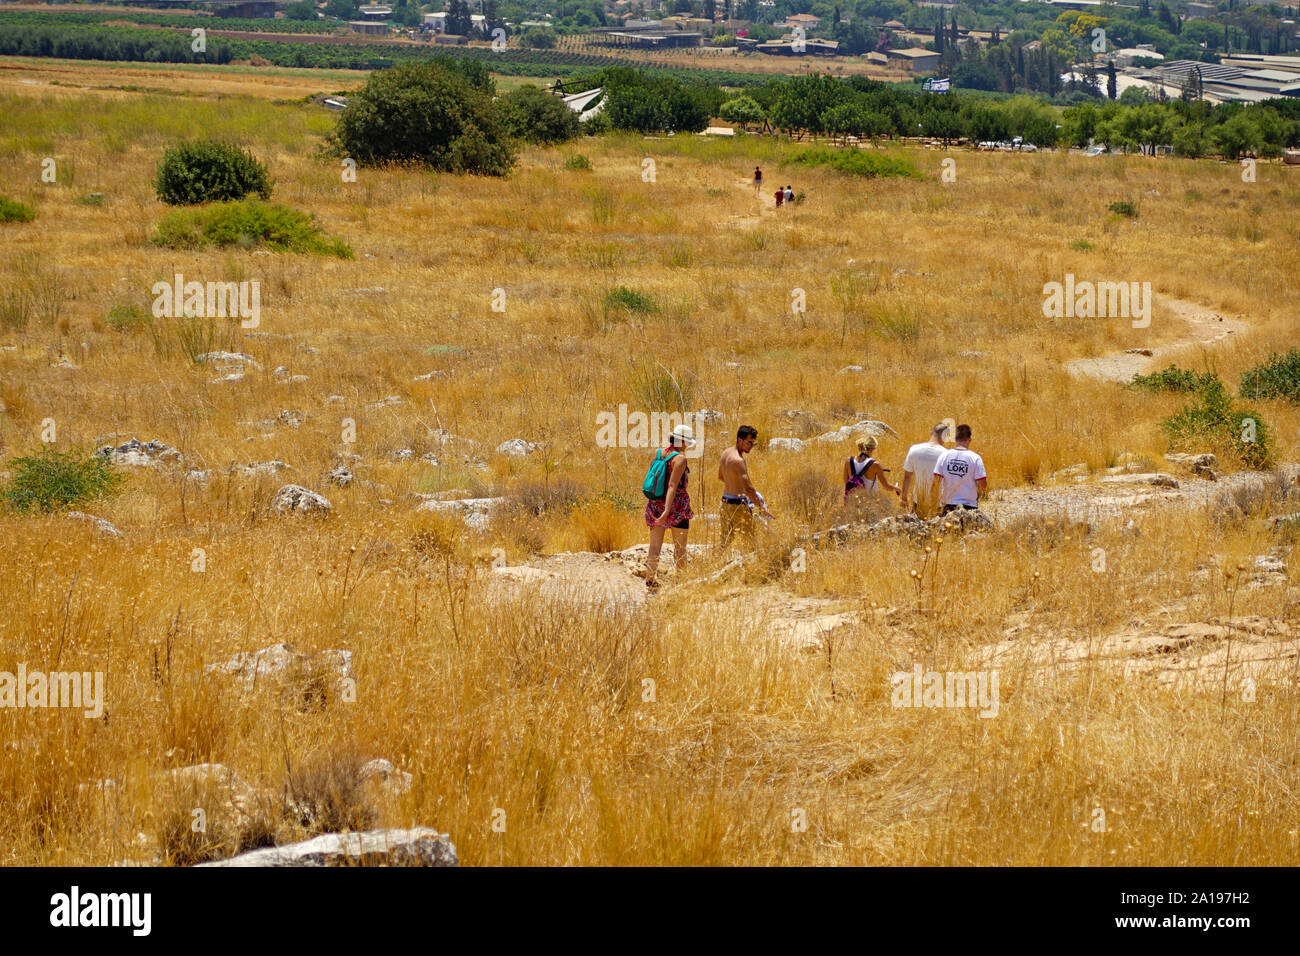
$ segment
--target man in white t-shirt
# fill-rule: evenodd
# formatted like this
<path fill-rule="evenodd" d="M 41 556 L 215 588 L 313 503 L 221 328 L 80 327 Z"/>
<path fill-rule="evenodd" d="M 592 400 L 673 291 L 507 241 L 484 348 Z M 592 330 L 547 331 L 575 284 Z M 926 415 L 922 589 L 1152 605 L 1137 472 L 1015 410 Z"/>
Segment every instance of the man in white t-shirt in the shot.
<path fill-rule="evenodd" d="M 928 441 L 912 445 L 906 454 L 899 506 L 906 511 L 914 511 L 926 518 L 935 512 L 935 502 L 931 495 L 932 479 L 935 464 L 946 449 L 943 443 L 949 428 L 944 422 L 934 426 Z"/>
<path fill-rule="evenodd" d="M 935 464 L 932 491 L 945 514 L 958 509 L 977 510 L 979 497 L 986 491 L 987 482 L 984 464 L 981 457 L 969 449 L 972 433 L 970 425 L 957 425 L 955 440 L 957 446 L 945 451 Z"/>

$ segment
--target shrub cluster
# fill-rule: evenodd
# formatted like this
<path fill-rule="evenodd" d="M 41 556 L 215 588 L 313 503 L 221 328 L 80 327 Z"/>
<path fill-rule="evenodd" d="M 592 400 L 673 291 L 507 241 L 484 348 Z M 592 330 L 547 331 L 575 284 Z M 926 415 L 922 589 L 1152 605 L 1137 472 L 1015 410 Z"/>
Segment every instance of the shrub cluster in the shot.
<path fill-rule="evenodd" d="M 34 210 L 29 206 L 19 201 L 11 200 L 0 196 L 0 222 L 31 222 L 35 216 Z"/>
<path fill-rule="evenodd" d="M 330 255 L 345 259 L 353 259 L 354 252 L 343 240 L 324 234 L 315 223 L 313 216 L 282 205 L 247 200 L 238 202 L 218 203 L 202 208 L 173 210 L 162 221 L 151 241 L 156 245 L 177 249 L 195 250 L 209 246 L 250 248 L 264 246 L 272 251 Z"/>
<path fill-rule="evenodd" d="M 1264 362 L 1243 374 L 1241 382 L 1241 395 L 1246 398 L 1257 399 L 1281 398 L 1300 405 L 1300 349 L 1293 348 L 1285 355 L 1273 354 Z"/>
<path fill-rule="evenodd" d="M 1191 394 L 1196 400 L 1162 422 L 1162 428 L 1169 437 L 1171 446 L 1193 450 L 1198 443 L 1208 443 L 1233 453 L 1246 465 L 1253 468 L 1267 467 L 1272 461 L 1271 432 L 1257 411 L 1235 403 L 1219 377 L 1213 372 L 1197 373 L 1171 365 L 1164 370 L 1145 376 L 1136 376 L 1129 385 L 1155 392 Z"/>
<path fill-rule="evenodd" d="M 272 186 L 266 167 L 248 152 L 232 144 L 211 141 L 187 143 L 166 150 L 156 173 L 155 186 L 159 200 L 172 205 L 191 205 L 208 202 L 242 199 L 251 194 L 269 200 Z"/>
<path fill-rule="evenodd" d="M 47 513 L 90 500 L 111 496 L 124 479 L 104 458 L 94 457 L 84 458 L 75 452 L 59 452 L 46 447 L 39 454 L 16 459 L 11 462 L 13 476 L 0 492 L 0 496 L 10 508 L 20 511 L 36 510 Z"/>

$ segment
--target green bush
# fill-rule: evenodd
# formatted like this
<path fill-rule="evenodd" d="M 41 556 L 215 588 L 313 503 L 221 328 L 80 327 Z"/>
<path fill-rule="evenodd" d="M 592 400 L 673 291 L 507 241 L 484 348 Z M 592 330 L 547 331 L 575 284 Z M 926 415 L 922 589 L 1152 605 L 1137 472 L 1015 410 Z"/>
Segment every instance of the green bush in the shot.
<path fill-rule="evenodd" d="M 331 255 L 346 259 L 354 258 L 352 249 L 342 240 L 322 233 L 311 215 L 282 205 L 247 200 L 239 202 L 221 203 L 198 209 L 173 210 L 160 223 L 152 241 L 155 245 L 176 249 L 195 250 L 209 246 L 250 248 L 261 245 L 273 251 Z"/>
<path fill-rule="evenodd" d="M 1170 438 L 1171 447 L 1196 450 L 1202 442 L 1225 448 L 1236 454 L 1245 465 L 1254 468 L 1265 468 L 1272 462 L 1271 433 L 1255 409 L 1235 405 L 1221 382 L 1214 376 L 1214 382 L 1199 390 L 1200 404 L 1187 406 L 1163 422 L 1162 426 Z"/>
<path fill-rule="evenodd" d="M 623 310 L 629 313 L 647 315 L 659 312 L 658 306 L 652 297 L 635 291 L 623 286 L 619 286 L 607 292 L 603 303 L 606 310 Z"/>
<path fill-rule="evenodd" d="M 272 185 L 266 167 L 246 151 L 232 144 L 210 141 L 185 144 L 166 150 L 156 172 L 155 187 L 159 200 L 171 205 L 191 205 L 215 201 L 239 200 L 251 194 L 267 200 L 271 195 Z"/>
<path fill-rule="evenodd" d="M 565 159 L 564 168 L 568 170 L 573 170 L 590 171 L 592 168 L 591 160 L 583 154 L 575 154 Z"/>
<path fill-rule="evenodd" d="M 497 100 L 497 106 L 505 129 L 516 138 L 530 143 L 551 144 L 564 142 L 577 136 L 580 128 L 577 114 L 560 99 L 533 85 L 525 85 L 504 95 Z"/>
<path fill-rule="evenodd" d="M 118 332 L 131 332 L 145 328 L 149 325 L 151 316 L 148 312 L 138 306 L 117 304 L 110 308 L 105 320 L 107 326 Z"/>
<path fill-rule="evenodd" d="M 104 459 L 96 457 L 84 458 L 74 452 L 61 453 L 47 447 L 36 455 L 16 459 L 11 462 L 13 476 L 0 492 L 0 496 L 8 506 L 19 511 L 39 510 L 46 513 L 94 499 L 108 497 L 117 491 L 124 478 Z"/>
<path fill-rule="evenodd" d="M 791 157 L 790 162 L 811 167 L 828 166 L 841 172 L 870 177 L 896 177 L 920 178 L 921 174 L 911 162 L 902 158 L 853 150 L 840 151 L 817 148 L 802 151 Z"/>
<path fill-rule="evenodd" d="M 397 162 L 416 162 L 440 171 L 502 176 L 511 171 L 515 158 L 512 142 L 491 99 L 490 82 L 478 83 L 465 72 L 434 61 L 405 64 L 372 73 L 363 88 L 350 96 L 348 109 L 342 112 L 328 141 L 337 154 L 350 157 L 363 165 Z"/>
<path fill-rule="evenodd" d="M 1108 208 L 1112 212 L 1125 217 L 1134 218 L 1138 217 L 1138 210 L 1136 204 L 1131 200 L 1127 200 L 1118 201 L 1111 203 Z"/>
<path fill-rule="evenodd" d="M 1242 377 L 1240 393 L 1244 398 L 1259 399 L 1281 398 L 1300 405 L 1300 349 L 1293 348 L 1285 355 L 1271 354 L 1267 360 L 1244 373 Z"/>
<path fill-rule="evenodd" d="M 1130 387 L 1136 387 L 1159 393 L 1187 393 L 1202 394 L 1217 387 L 1222 389 L 1222 384 L 1214 372 L 1196 373 L 1171 364 L 1166 369 L 1146 375 L 1136 375 L 1130 383 Z"/>
<path fill-rule="evenodd" d="M 35 211 L 29 206 L 21 202 L 0 197 L 0 222 L 32 222 L 35 216 Z"/>
<path fill-rule="evenodd" d="M 287 19 L 298 21 L 314 21 L 318 19 L 317 13 L 315 5 L 304 0 L 297 2 L 291 3 L 283 10 Z"/>
<path fill-rule="evenodd" d="M 534 49 L 551 49 L 555 47 L 557 42 L 556 33 L 551 28 L 533 26 L 524 29 L 519 37 L 520 45 L 525 48 Z"/>

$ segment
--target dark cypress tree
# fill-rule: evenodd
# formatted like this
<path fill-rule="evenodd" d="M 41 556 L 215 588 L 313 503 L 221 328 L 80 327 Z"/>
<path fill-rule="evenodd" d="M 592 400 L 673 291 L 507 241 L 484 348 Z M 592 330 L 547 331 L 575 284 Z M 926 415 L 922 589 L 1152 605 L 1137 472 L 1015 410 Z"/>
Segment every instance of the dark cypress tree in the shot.
<path fill-rule="evenodd" d="M 940 8 L 938 22 L 935 29 L 934 42 L 936 52 L 942 53 L 944 48 L 944 13 L 942 8 Z"/>
<path fill-rule="evenodd" d="M 446 27 L 446 32 L 453 35 L 468 36 L 472 29 L 472 22 L 468 4 L 463 0 L 451 0 L 447 8 Z"/>
<path fill-rule="evenodd" d="M 1117 74 L 1113 59 L 1107 63 L 1107 95 L 1110 100 L 1117 100 Z"/>

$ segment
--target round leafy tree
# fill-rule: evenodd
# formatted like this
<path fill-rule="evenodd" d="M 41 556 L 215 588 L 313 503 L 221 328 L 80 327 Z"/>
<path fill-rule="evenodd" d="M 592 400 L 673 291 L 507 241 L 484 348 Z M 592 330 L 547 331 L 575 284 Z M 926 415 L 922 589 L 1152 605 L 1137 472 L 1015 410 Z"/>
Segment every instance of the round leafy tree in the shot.
<path fill-rule="evenodd" d="M 172 205 L 190 205 L 214 201 L 238 200 L 253 193 L 265 200 L 271 196 L 272 185 L 266 167 L 248 152 L 233 144 L 211 141 L 188 143 L 166 150 L 157 170 L 155 186 L 159 200 Z"/>
<path fill-rule="evenodd" d="M 497 105 L 506 128 L 516 138 L 529 142 L 549 144 L 564 142 L 578 135 L 580 128 L 577 114 L 559 98 L 533 85 L 525 85 L 499 98 Z"/>
<path fill-rule="evenodd" d="M 330 139 L 336 151 L 364 165 L 392 162 L 418 162 L 440 171 L 504 176 L 511 169 L 515 157 L 510 138 L 491 99 L 491 92 L 462 72 L 437 62 L 411 62 L 371 74 L 363 90 L 349 96 L 349 103 Z"/>

